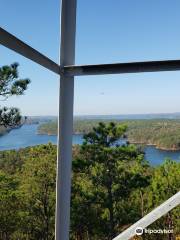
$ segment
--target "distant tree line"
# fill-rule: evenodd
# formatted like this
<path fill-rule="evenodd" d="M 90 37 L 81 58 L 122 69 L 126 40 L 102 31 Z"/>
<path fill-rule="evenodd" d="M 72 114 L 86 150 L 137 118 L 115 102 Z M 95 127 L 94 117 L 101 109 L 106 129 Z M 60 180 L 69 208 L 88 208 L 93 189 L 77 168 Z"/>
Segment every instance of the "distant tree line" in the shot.
<path fill-rule="evenodd" d="M 155 145 L 157 148 L 167 150 L 180 150 L 180 120 L 156 119 L 152 120 L 117 120 L 112 122 L 126 124 L 127 126 L 127 130 L 122 137 L 127 137 L 129 142 L 131 143 Z M 83 134 L 93 130 L 93 127 L 97 127 L 100 120 L 75 119 L 74 124 L 74 134 Z M 57 122 L 53 121 L 52 122 L 41 124 L 38 129 L 38 133 L 41 134 L 57 135 Z M 104 120 L 105 124 L 110 122 L 113 120 Z"/>

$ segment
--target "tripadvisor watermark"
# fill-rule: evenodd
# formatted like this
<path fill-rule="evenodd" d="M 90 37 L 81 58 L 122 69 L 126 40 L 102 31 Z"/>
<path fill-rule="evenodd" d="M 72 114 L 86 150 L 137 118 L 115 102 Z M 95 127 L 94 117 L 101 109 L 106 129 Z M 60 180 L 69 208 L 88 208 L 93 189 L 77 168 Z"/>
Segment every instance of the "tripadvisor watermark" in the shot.
<path fill-rule="evenodd" d="M 143 229 L 142 227 L 137 227 L 135 230 L 136 235 L 149 234 L 168 234 L 173 233 L 173 229 L 151 229 L 147 228 Z"/>

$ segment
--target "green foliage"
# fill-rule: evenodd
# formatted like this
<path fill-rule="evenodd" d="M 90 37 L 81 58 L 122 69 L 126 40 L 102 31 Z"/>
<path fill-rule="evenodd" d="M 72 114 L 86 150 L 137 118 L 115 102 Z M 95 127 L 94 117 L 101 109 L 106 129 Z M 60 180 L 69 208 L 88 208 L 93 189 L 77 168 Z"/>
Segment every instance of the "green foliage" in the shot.
<path fill-rule="evenodd" d="M 143 120 L 133 121 L 129 124 L 128 137 L 129 141 L 137 143 L 144 144 L 156 145 L 157 148 L 169 150 L 179 150 L 180 148 L 180 120 L 169 120 L 165 119 L 167 120 Z"/>
<path fill-rule="evenodd" d="M 155 145 L 157 148 L 169 150 L 180 150 L 180 120 L 157 119 L 153 120 L 130 120 L 122 121 L 120 120 L 112 121 L 119 125 L 125 124 L 127 127 L 127 131 L 121 137 L 127 137 L 130 143 L 145 144 Z M 79 134 L 84 134 L 93 131 L 93 128 L 98 126 L 99 120 L 85 120 L 75 119 L 74 124 L 74 133 Z M 38 129 L 39 134 L 43 134 L 56 135 L 57 133 L 57 122 L 52 121 L 52 122 L 41 124 Z M 110 120 L 103 121 L 108 124 Z"/>
<path fill-rule="evenodd" d="M 51 144 L 41 145 L 31 148 L 27 148 L 16 151 L 6 151 L 0 152 L 0 167 L 4 171 L 0 173 L 0 239 L 43 239 L 41 240 L 53 239 L 54 235 L 54 224 L 55 202 L 55 197 L 56 151 L 56 147 Z"/>
<path fill-rule="evenodd" d="M 18 79 L 18 65 L 19 64 L 15 63 L 8 66 L 4 66 L 0 68 L 0 96 L 7 98 L 10 96 L 17 95 L 22 95 L 27 88 L 27 86 L 30 82 L 30 80 L 28 79 Z"/>
<path fill-rule="evenodd" d="M 173 195 L 176 194 L 178 189 L 180 189 L 180 174 L 179 163 L 176 162 L 169 159 L 166 159 L 164 163 L 160 166 L 155 169 L 153 178 L 151 186 L 152 188 L 152 192 L 156 192 L 158 194 L 154 195 L 154 196 L 152 200 L 152 205 L 156 205 L 160 203 Z"/>
<path fill-rule="evenodd" d="M 2 66 L 0 69 L 0 97 L 1 97 L 3 101 L 10 97 L 15 95 L 16 96 L 22 95 L 27 88 L 28 84 L 30 83 L 30 79 L 18 79 L 18 65 L 19 64 L 15 63 L 8 66 Z M 21 116 L 19 110 L 16 108 L 12 108 L 8 109 L 7 107 L 2 107 L 0 110 L 0 126 L 9 127 L 14 127 L 20 124 L 21 122 Z"/>
<path fill-rule="evenodd" d="M 71 221 L 70 240 L 109 240 L 135 222 L 174 194 L 180 190 L 180 163 L 167 160 L 161 165 L 154 168 L 150 167 L 144 159 L 144 154 L 135 145 L 118 145 L 117 139 L 125 134 L 126 126 L 108 122 L 110 123 L 100 123 L 88 133 L 84 135 L 84 143 L 80 146 L 73 146 L 73 153 L 72 191 L 71 204 Z M 40 145 L 19 150 L 1 151 L 0 154 L 0 240 L 54 240 L 55 208 L 56 157 L 56 146 L 49 144 L 45 145 Z M 174 228 L 174 234 L 178 234 L 180 226 L 178 221 L 179 211 L 179 207 L 174 209 L 167 215 L 155 222 L 150 228 L 155 229 L 169 229 L 168 221 L 170 219 Z M 143 239 L 153 239 L 166 240 L 168 235 L 146 235 Z"/>
<path fill-rule="evenodd" d="M 88 232 L 95 228 L 94 234 L 97 235 L 97 229 L 100 229 L 99 232 L 103 239 L 113 239 L 119 231 L 125 219 L 125 215 L 122 215 L 119 210 L 123 201 L 127 200 L 133 190 L 137 188 L 148 186 L 149 181 L 141 181 L 145 176 L 139 174 L 136 169 L 138 167 L 146 168 L 147 164 L 143 160 L 143 153 L 138 151 L 135 146 L 119 146 L 117 140 L 126 132 L 126 125 L 117 125 L 112 122 L 107 124 L 101 123 L 96 127 L 94 127 L 92 132 L 84 135 L 84 142 L 81 148 L 81 158 L 76 160 L 81 164 L 76 163 L 75 178 L 83 176 L 83 186 L 81 181 L 75 181 L 75 187 L 74 188 L 72 202 L 79 200 L 88 204 L 87 208 L 84 209 L 85 206 L 81 204 L 77 206 L 81 209 L 82 214 L 80 219 L 77 215 L 74 228 L 77 230 L 79 226 L 81 226 L 83 221 L 82 218 L 85 219 L 86 215 L 90 215 L 94 216 L 94 221 L 87 219 L 83 227 L 76 233 L 83 236 Z M 87 189 L 90 191 L 88 194 Z"/>
<path fill-rule="evenodd" d="M 19 110 L 16 108 L 10 108 L 4 107 L 0 109 L 0 125 L 1 125 L 7 128 L 8 127 L 14 127 L 20 125 L 21 121 L 21 116 Z"/>
<path fill-rule="evenodd" d="M 22 173 L 20 175 L 21 181 L 20 190 L 22 199 L 26 200 L 23 204 L 23 225 L 25 224 L 26 231 L 31 232 L 32 239 L 52 239 L 54 235 L 54 229 L 55 195 L 55 183 L 56 153 L 56 149 L 53 145 L 49 144 L 47 145 L 38 146 L 35 148 L 31 148 L 30 153 L 25 162 L 22 169 Z"/>
<path fill-rule="evenodd" d="M 162 165 L 154 169 L 153 174 L 152 180 L 151 184 L 146 193 L 146 197 L 148 198 L 148 201 L 146 201 L 146 207 L 149 211 L 154 208 L 159 206 L 162 203 L 175 194 L 180 190 L 180 163 L 178 163 L 169 159 L 166 159 Z M 174 233 L 174 236 L 180 233 L 180 223 L 179 218 L 180 206 L 178 206 L 160 219 L 154 223 L 148 228 L 155 229 L 173 229 Z M 152 239 L 152 240 L 156 238 L 156 234 L 152 234 L 152 235 L 144 239 Z M 158 239 L 167 239 L 166 237 L 167 236 L 162 236 Z M 170 239 L 170 235 L 169 238 L 167 238 Z"/>
<path fill-rule="evenodd" d="M 42 134 L 53 135 L 57 135 L 57 122 L 53 122 L 55 121 L 41 124 L 40 125 L 38 128 L 38 134 Z"/>
<path fill-rule="evenodd" d="M 18 184 L 16 177 L 8 175 L 8 174 L 2 171 L 0 171 L 0 239 L 8 239 L 8 235 L 9 237 L 16 229 L 18 227 L 17 224 L 19 220 L 19 212 L 18 214 L 19 206 L 19 201 L 17 188 Z"/>

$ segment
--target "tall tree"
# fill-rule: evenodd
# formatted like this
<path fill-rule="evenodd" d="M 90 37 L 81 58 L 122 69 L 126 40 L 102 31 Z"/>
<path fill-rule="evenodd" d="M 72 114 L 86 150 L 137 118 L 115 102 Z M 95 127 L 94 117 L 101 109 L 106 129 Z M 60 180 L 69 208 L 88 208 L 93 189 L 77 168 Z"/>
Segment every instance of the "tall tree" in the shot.
<path fill-rule="evenodd" d="M 55 196 L 56 174 L 56 147 L 49 143 L 50 144 L 37 146 L 31 149 L 29 153 L 26 157 L 26 161 L 23 167 L 22 172 L 20 175 L 21 183 L 20 190 L 22 198 L 24 202 L 24 207 L 22 208 L 24 216 L 22 220 L 22 232 L 29 232 L 31 237 L 30 239 L 36 239 L 45 240 L 54 239 L 54 224 L 55 202 Z"/>
<path fill-rule="evenodd" d="M 152 181 L 148 194 L 148 204 L 150 209 L 152 209 L 158 206 L 169 198 L 173 196 L 175 194 L 180 190 L 180 163 L 167 158 L 162 165 L 159 166 L 154 169 Z M 172 210 L 166 215 L 160 219 L 155 222 L 151 227 L 156 226 L 156 228 L 163 229 L 173 229 L 173 233 L 175 234 L 179 234 L 180 224 L 179 218 L 180 206 L 178 206 Z M 161 237 L 160 239 L 172 239 L 171 233 Z M 153 234 L 152 239 L 154 239 L 154 235 Z"/>
<path fill-rule="evenodd" d="M 5 100 L 12 96 L 17 96 L 22 95 L 27 88 L 28 84 L 30 83 L 30 79 L 19 79 L 18 69 L 18 65 L 19 64 L 15 63 L 8 66 L 2 66 L 0 69 L 0 94 L 1 100 Z M 21 122 L 21 116 L 20 112 L 17 108 L 13 107 L 12 108 L 2 107 L 0 105 L 0 126 L 9 127 L 13 127 L 19 125 Z"/>
<path fill-rule="evenodd" d="M 126 199 L 127 199 L 133 189 L 141 187 L 141 177 L 136 169 L 139 169 L 135 166 L 146 164 L 143 160 L 144 154 L 135 147 L 136 146 L 126 144 L 122 146 L 119 142 L 119 138 L 125 134 L 126 126 L 121 124 L 121 125 L 112 122 L 108 124 L 101 123 L 89 133 L 84 135 L 84 142 L 81 148 L 82 157 L 79 163 L 76 164 L 77 172 L 79 167 L 80 174 L 85 173 L 83 180 L 87 179 L 86 183 L 87 187 L 87 193 L 75 180 L 79 186 L 80 195 L 88 202 L 92 202 L 91 207 L 93 208 L 98 206 L 98 211 L 101 216 L 101 230 L 104 234 L 105 239 L 112 239 L 119 231 L 124 221 L 123 216 L 126 217 L 125 210 L 122 215 L 121 202 Z M 74 196 L 78 192 L 74 190 Z M 90 204 L 88 209 L 86 212 L 90 210 Z M 98 227 L 98 224 L 93 228 Z M 74 167 L 74 172 L 76 171 Z M 144 181 L 143 186 L 144 188 Z"/>
<path fill-rule="evenodd" d="M 18 182 L 15 178 L 14 176 L 11 176 L 1 170 L 0 171 L 0 239 L 7 240 L 9 240 L 11 235 L 18 227 L 19 216 L 18 215 L 19 206 L 18 199 L 18 193 L 17 189 L 18 187 Z"/>

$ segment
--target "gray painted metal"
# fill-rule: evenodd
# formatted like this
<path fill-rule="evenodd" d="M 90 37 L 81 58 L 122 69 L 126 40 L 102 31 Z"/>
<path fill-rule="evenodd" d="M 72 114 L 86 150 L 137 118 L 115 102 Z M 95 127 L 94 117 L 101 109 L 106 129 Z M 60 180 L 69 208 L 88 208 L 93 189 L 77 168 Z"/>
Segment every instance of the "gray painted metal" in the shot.
<path fill-rule="evenodd" d="M 155 61 L 141 62 L 119 63 L 105 64 L 89 65 L 71 66 L 72 64 L 66 62 L 65 64 L 60 66 L 56 63 L 44 55 L 22 41 L 2 28 L 0 26 L 0 44 L 12 50 L 33 61 L 54 72 L 58 74 L 69 76 L 97 75 L 104 74 L 111 74 L 134 73 L 146 72 L 167 71 L 173 71 L 180 70 L 180 60 L 173 60 Z M 69 53 L 70 49 L 65 50 Z"/>
<path fill-rule="evenodd" d="M 2 28 L 0 28 L 0 43 L 6 47 L 56 73 L 61 75 L 59 113 L 58 126 L 58 146 L 57 169 L 56 202 L 56 219 L 55 240 L 69 240 L 70 210 L 71 177 L 72 154 L 72 144 L 73 122 L 73 110 L 74 88 L 74 76 L 90 75 L 109 74 L 134 73 L 146 72 L 169 71 L 173 71 L 180 70 L 180 60 L 153 61 L 147 62 L 118 63 L 112 64 L 86 65 L 78 66 L 74 66 L 75 58 L 75 41 L 76 19 L 76 0 L 62 0 L 61 15 L 61 49 L 60 66 L 47 57 L 25 43 L 6 31 Z M 171 198 L 147 215 L 115 238 L 114 240 L 127 240 L 135 235 L 135 228 L 140 227 L 145 228 L 175 207 L 180 204 L 180 192 Z"/>
<path fill-rule="evenodd" d="M 54 72 L 55 73 L 60 74 L 60 69 L 59 65 L 51 60 L 47 57 L 28 45 L 19 39 L 2 28 L 0 26 L 0 44 L 14 51 L 31 60 Z"/>
<path fill-rule="evenodd" d="M 58 146 L 57 169 L 57 174 L 56 197 L 56 219 L 55 240 L 69 240 L 70 213 L 71 180 L 72 153 L 72 146 L 73 124 L 73 113 L 74 91 L 74 77 L 67 77 L 62 74 L 60 81 L 60 94 L 58 130 Z M 74 64 L 75 60 L 75 42 L 76 20 L 76 0 L 62 0 L 61 4 L 61 38 L 60 61 L 61 66 L 72 64 Z"/>
<path fill-rule="evenodd" d="M 162 61 L 156 61 L 140 62 L 120 63 L 106 64 L 90 65 L 70 66 L 66 66 L 63 68 L 61 68 L 61 70 L 65 75 L 70 76 L 76 76 L 91 75 L 112 74 L 134 73 L 148 72 L 167 71 L 173 71 L 180 70 L 180 60 L 166 60 Z"/>
<path fill-rule="evenodd" d="M 174 208 L 180 204 L 180 192 L 177 193 L 162 204 L 158 207 L 152 211 L 144 217 L 130 227 L 112 240 L 128 240 L 134 236 L 135 235 L 136 235 L 135 231 L 137 230 L 135 229 L 140 227 L 140 228 L 144 229 L 151 224 L 164 215 Z"/>

